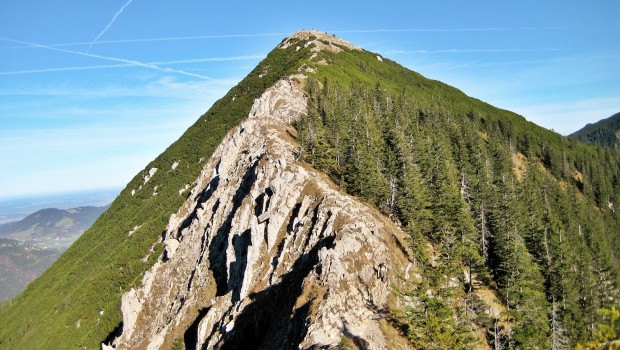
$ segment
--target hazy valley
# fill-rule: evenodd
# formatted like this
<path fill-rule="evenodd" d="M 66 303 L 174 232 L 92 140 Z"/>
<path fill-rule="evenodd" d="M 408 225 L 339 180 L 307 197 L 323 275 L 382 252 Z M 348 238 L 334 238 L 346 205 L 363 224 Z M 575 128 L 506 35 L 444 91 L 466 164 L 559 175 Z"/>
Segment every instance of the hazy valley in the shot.
<path fill-rule="evenodd" d="M 13 297 L 23 290 L 27 285 L 47 269 L 83 232 L 89 228 L 108 206 L 89 206 L 63 210 L 54 208 L 42 209 L 23 217 L 14 209 L 10 211 L 4 211 L 4 217 L 10 217 L 21 218 L 18 220 L 0 224 L 0 300 L 4 301 Z M 71 195 L 57 196 L 51 200 L 57 204 L 71 205 L 75 201 L 89 203 L 89 193 L 81 193 L 82 199 L 76 199 Z M 12 203 L 20 201 L 37 204 L 24 205 L 18 211 L 25 211 L 32 206 L 49 204 L 43 199 L 18 199 L 10 201 L 5 201 L 2 208 L 6 208 Z"/>

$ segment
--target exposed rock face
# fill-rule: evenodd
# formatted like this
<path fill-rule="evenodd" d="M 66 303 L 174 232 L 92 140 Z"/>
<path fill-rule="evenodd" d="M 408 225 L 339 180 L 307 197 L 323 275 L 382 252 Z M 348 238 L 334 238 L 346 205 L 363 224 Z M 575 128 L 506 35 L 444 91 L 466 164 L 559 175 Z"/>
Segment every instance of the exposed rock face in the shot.
<path fill-rule="evenodd" d="M 182 337 L 188 349 L 210 348 L 239 349 L 261 348 L 278 349 L 336 346 L 345 338 L 363 348 L 374 349 L 393 348 L 385 334 L 390 325 L 381 317 L 392 298 L 391 289 L 398 281 L 397 275 L 405 275 L 408 261 L 401 247 L 402 233 L 388 220 L 372 209 L 340 191 L 321 173 L 297 160 L 299 147 L 291 136 L 296 132 L 289 124 L 306 111 L 306 98 L 297 83 L 286 79 L 280 81 L 256 100 L 248 118 L 228 134 L 204 168 L 189 196 L 178 212 L 171 217 L 163 239 L 165 254 L 144 276 L 141 288 L 129 291 L 122 298 L 123 334 L 113 341 L 116 348 L 159 349 Z"/>

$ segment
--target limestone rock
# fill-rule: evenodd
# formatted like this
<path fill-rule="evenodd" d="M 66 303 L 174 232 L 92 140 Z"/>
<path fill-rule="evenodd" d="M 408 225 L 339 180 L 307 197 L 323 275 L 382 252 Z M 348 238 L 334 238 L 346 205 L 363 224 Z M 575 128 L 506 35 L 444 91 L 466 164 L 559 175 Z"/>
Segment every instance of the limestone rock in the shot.
<path fill-rule="evenodd" d="M 154 176 L 158 169 L 159 168 L 152 168 L 143 176 L 144 184 L 145 184 Z"/>
<path fill-rule="evenodd" d="M 180 244 L 179 241 L 173 238 L 174 239 L 167 239 L 164 241 L 165 249 L 165 259 L 169 259 L 173 257 L 176 251 Z"/>

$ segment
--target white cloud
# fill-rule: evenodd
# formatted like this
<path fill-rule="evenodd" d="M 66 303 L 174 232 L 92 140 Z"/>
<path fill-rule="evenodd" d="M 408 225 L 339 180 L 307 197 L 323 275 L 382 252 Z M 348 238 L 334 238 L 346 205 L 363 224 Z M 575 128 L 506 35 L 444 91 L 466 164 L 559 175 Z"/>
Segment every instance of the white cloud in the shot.
<path fill-rule="evenodd" d="M 0 197 L 7 197 L 34 194 L 38 195 L 49 193 L 71 192 L 99 188 L 117 188 L 124 185 L 149 162 L 153 159 L 151 154 L 146 153 L 117 157 L 110 159 L 103 159 L 99 162 L 65 165 L 61 167 L 56 166 L 52 163 L 45 167 L 39 168 L 35 171 L 21 173 L 16 176 L 0 177 L 3 187 Z"/>
<path fill-rule="evenodd" d="M 175 75 L 148 77 L 143 85 L 117 86 L 110 83 L 102 87 L 90 86 L 84 87 L 65 84 L 35 87 L 21 90 L 22 97 L 8 104 L 0 104 L 0 120 L 20 122 L 13 127 L 0 129 L 0 181 L 2 189 L 0 197 L 17 194 L 118 186 L 123 186 L 135 174 L 173 142 L 210 107 L 213 102 L 224 95 L 238 80 L 234 79 L 184 81 Z M 9 99 L 18 92 L 8 90 L 0 93 L 1 97 L 5 92 Z"/>
<path fill-rule="evenodd" d="M 14 131 L 0 134 L 3 141 L 0 145 L 0 163 L 4 164 L 0 172 L 0 181 L 3 185 L 1 196 L 31 192 L 44 192 L 93 188 L 121 186 L 180 136 L 183 132 L 199 115 L 186 116 L 182 110 L 167 121 L 162 121 L 163 116 L 153 115 L 153 123 L 146 122 L 110 123 L 99 122 L 94 125 L 63 128 Z"/>
<path fill-rule="evenodd" d="M 80 97 L 84 98 L 88 97 L 101 99 L 115 97 L 154 97 L 177 98 L 186 100 L 216 98 L 221 97 L 241 79 L 232 77 L 220 79 L 202 80 L 195 81 L 189 80 L 179 80 L 176 76 L 164 75 L 146 77 L 144 81 L 133 82 L 128 77 L 123 86 L 115 83 L 95 84 L 88 82 L 87 84 L 49 83 L 23 87 L 9 86 L 0 90 L 0 96 L 49 96 Z"/>

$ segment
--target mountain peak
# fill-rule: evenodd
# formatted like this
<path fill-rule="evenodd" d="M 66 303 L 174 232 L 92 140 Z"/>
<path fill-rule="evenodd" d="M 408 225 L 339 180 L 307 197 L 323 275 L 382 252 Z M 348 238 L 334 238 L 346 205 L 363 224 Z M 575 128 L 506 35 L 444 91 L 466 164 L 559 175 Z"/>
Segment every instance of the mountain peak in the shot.
<path fill-rule="evenodd" d="M 0 347 L 10 349 L 47 349 L 62 344 L 67 348 L 193 349 L 388 348 L 557 348 L 585 341 L 598 318 L 597 307 L 608 308 L 620 298 L 619 241 L 620 223 L 613 203 L 620 203 L 620 154 L 574 142 L 526 121 L 523 117 L 471 98 L 455 88 L 427 78 L 327 33 L 306 29 L 289 36 L 175 142 L 133 178 L 105 214 L 51 268 L 9 305 L 0 307 Z"/>
<path fill-rule="evenodd" d="M 278 48 L 285 49 L 301 41 L 306 41 L 305 47 L 314 44 L 312 51 L 316 51 L 327 50 L 337 52 L 343 51 L 343 47 L 354 50 L 360 50 L 362 49 L 344 40 L 339 38 L 332 34 L 330 34 L 316 30 L 301 30 L 286 38 Z"/>

